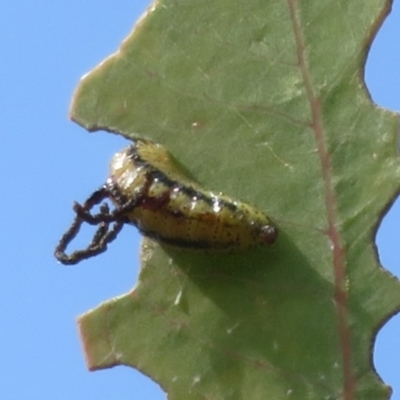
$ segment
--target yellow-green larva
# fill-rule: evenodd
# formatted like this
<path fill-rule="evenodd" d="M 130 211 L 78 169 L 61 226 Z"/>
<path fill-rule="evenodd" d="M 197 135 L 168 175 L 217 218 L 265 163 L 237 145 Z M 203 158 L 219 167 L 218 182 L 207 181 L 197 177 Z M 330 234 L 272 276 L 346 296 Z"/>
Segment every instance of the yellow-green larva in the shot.
<path fill-rule="evenodd" d="M 227 196 L 207 191 L 184 175 L 178 168 L 162 145 L 147 140 L 136 140 L 132 145 L 119 152 L 113 157 L 110 167 L 110 176 L 104 186 L 93 193 L 82 206 L 75 202 L 74 209 L 77 215 L 69 230 L 65 233 L 56 249 L 55 254 L 58 260 L 66 264 L 74 264 L 84 259 L 103 252 L 126 223 L 135 225 L 143 235 L 150 237 L 164 244 L 181 248 L 217 250 L 244 250 L 262 244 L 273 244 L 279 232 L 266 215 L 249 204 L 233 200 Z M 79 231 L 83 221 L 98 227 L 92 241 L 86 249 L 76 251 L 69 255 L 65 253 L 66 248 Z M 106 203 L 102 203 L 99 214 L 91 214 L 91 208 L 109 198 L 116 208 L 111 212 Z"/>

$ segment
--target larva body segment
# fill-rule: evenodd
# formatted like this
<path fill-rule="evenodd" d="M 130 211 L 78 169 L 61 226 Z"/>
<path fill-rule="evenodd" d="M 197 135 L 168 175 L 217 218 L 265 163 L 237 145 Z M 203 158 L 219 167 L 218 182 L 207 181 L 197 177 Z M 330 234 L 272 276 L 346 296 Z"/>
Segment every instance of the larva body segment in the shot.
<path fill-rule="evenodd" d="M 118 194 L 113 200 L 118 208 L 123 202 L 136 196 L 142 196 L 142 201 L 127 214 L 128 221 L 136 226 L 143 234 L 164 243 L 180 247 L 199 249 L 233 249 L 244 250 L 259 244 L 269 244 L 275 241 L 277 230 L 266 215 L 248 204 L 233 200 L 226 196 L 205 190 L 182 174 L 176 166 L 163 146 L 148 141 L 138 140 L 131 146 L 116 154 L 111 162 L 111 175 L 107 184 Z"/>

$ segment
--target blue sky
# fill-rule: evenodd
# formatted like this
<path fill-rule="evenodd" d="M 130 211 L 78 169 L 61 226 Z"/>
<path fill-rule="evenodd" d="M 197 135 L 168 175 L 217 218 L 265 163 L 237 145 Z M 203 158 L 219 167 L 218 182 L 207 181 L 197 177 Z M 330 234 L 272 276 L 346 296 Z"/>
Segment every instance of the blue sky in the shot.
<path fill-rule="evenodd" d="M 120 137 L 104 133 L 89 134 L 67 118 L 70 99 L 80 77 L 117 49 L 147 5 L 145 0 L 84 1 L 6 0 L 2 2 L 0 32 L 0 51 L 2 55 L 0 66 L 0 123 L 3 140 L 1 148 L 0 167 L 3 193 L 1 197 L 2 223 L 0 238 L 2 253 L 0 303 L 2 307 L 0 326 L 1 348 L 0 399 L 155 399 L 165 399 L 164 393 L 150 379 L 131 369 L 123 367 L 91 373 L 86 370 L 74 318 L 105 300 L 126 292 L 135 284 L 138 271 L 139 236 L 133 229 L 125 230 L 107 253 L 78 267 L 65 267 L 57 264 L 52 254 L 54 244 L 71 221 L 71 202 L 77 199 L 82 200 L 105 179 L 109 157 L 127 143 Z M 374 101 L 383 107 L 400 111 L 400 4 L 396 0 L 393 12 L 386 21 L 371 49 L 366 70 L 367 83 Z M 391 399 L 400 400 L 400 315 L 390 321 L 379 334 L 374 357 L 378 373 L 397 391 Z M 393 274 L 400 275 L 400 202 L 396 202 L 384 220 L 378 234 L 378 247 L 382 262 Z M 133 256 L 135 268 L 126 268 L 127 247 Z"/>

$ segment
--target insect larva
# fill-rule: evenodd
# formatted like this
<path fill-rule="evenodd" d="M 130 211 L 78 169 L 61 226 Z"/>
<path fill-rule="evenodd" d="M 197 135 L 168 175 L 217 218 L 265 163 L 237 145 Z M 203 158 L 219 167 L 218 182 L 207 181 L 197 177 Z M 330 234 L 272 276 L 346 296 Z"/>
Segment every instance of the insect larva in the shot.
<path fill-rule="evenodd" d="M 205 190 L 187 177 L 179 170 L 164 147 L 151 141 L 137 140 L 132 145 L 117 153 L 111 161 L 110 176 L 104 185 L 90 196 L 83 204 L 75 203 L 73 207 L 76 215 L 71 226 L 61 239 L 55 251 L 56 259 L 65 264 L 75 264 L 82 260 L 98 254 L 106 250 L 107 244 L 113 241 L 126 223 L 135 225 L 143 235 L 150 237 L 164 244 L 182 248 L 218 250 L 244 250 L 260 244 L 273 244 L 279 231 L 265 214 L 248 204 L 234 200 L 224 195 Z M 69 255 L 64 252 L 68 245 L 78 233 L 83 222 L 97 226 L 97 230 L 91 242 L 86 249 L 76 251 Z M 116 207 L 111 212 L 107 204 L 103 203 L 98 214 L 91 214 L 92 207 L 109 198 Z"/>

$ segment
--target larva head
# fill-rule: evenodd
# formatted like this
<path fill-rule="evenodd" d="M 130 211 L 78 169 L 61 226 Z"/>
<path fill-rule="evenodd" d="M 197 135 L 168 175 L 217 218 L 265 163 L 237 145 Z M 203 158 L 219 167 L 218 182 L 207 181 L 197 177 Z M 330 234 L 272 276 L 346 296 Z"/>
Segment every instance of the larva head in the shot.
<path fill-rule="evenodd" d="M 274 243 L 277 238 L 278 234 L 278 229 L 272 225 L 267 224 L 267 225 L 262 226 L 259 233 L 259 238 L 261 243 L 264 244 L 269 245 Z"/>

